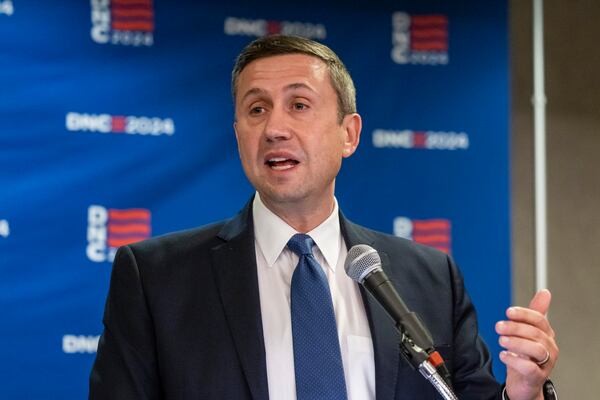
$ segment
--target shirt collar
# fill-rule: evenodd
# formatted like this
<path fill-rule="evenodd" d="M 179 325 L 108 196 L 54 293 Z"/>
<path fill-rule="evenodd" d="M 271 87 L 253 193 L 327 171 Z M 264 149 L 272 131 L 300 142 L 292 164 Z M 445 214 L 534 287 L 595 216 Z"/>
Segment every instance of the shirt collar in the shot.
<path fill-rule="evenodd" d="M 265 206 L 257 191 L 253 203 L 253 215 L 255 239 L 266 260 L 268 267 L 272 267 L 286 246 L 290 238 L 298 232 Z M 341 236 L 339 222 L 338 203 L 334 197 L 334 208 L 330 216 L 318 226 L 306 234 L 311 236 L 328 265 L 330 269 L 334 272 L 338 261 Z"/>

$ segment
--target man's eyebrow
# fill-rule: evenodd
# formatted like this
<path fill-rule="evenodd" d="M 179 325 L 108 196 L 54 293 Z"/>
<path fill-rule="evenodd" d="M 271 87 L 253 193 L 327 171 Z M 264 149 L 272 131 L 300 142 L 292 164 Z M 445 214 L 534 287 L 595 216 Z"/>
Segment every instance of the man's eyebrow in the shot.
<path fill-rule="evenodd" d="M 265 93 L 266 93 L 263 89 L 257 88 L 252 88 L 248 90 L 241 99 L 241 103 L 242 102 L 247 98 L 251 96 L 259 96 Z"/>
<path fill-rule="evenodd" d="M 318 93 L 314 89 L 305 83 L 292 83 L 284 87 L 284 91 L 289 91 L 299 89 L 304 89 L 308 90 L 313 93 Z M 244 102 L 248 97 L 265 95 L 267 92 L 261 88 L 255 87 L 250 89 L 245 93 L 241 99 L 241 102 Z"/>

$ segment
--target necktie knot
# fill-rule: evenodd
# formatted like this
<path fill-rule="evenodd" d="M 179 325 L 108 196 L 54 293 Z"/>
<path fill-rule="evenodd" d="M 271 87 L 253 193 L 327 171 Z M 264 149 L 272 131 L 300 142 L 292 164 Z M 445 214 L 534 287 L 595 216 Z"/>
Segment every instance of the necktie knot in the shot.
<path fill-rule="evenodd" d="M 315 243 L 313 239 L 308 235 L 298 233 L 300 234 L 296 234 L 288 241 L 287 246 L 290 250 L 300 257 L 300 256 L 305 255 L 312 255 L 312 248 Z"/>

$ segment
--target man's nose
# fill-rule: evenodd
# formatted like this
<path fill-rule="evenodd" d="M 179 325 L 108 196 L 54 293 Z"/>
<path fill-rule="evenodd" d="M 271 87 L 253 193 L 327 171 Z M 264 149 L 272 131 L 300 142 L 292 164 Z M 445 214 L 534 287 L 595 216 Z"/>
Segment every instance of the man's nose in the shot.
<path fill-rule="evenodd" d="M 292 134 L 292 130 L 290 124 L 289 116 L 287 112 L 283 109 L 279 108 L 273 108 L 270 112 L 264 128 L 264 134 L 268 142 L 269 141 L 273 141 L 286 140 L 290 138 Z"/>

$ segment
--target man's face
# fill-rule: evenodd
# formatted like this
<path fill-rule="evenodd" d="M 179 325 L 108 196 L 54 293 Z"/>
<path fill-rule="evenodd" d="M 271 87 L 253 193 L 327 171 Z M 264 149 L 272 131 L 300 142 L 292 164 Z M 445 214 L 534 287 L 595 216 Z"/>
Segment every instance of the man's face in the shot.
<path fill-rule="evenodd" d="M 240 157 L 245 173 L 267 206 L 281 207 L 290 206 L 328 206 L 332 205 L 335 178 L 340 168 L 342 157 L 348 157 L 354 152 L 358 143 L 360 131 L 360 118 L 358 114 L 348 115 L 339 124 L 337 95 L 331 84 L 327 67 L 320 59 L 302 54 L 291 54 L 264 58 L 253 61 L 239 75 L 236 94 L 236 121 L 234 125 Z"/>

